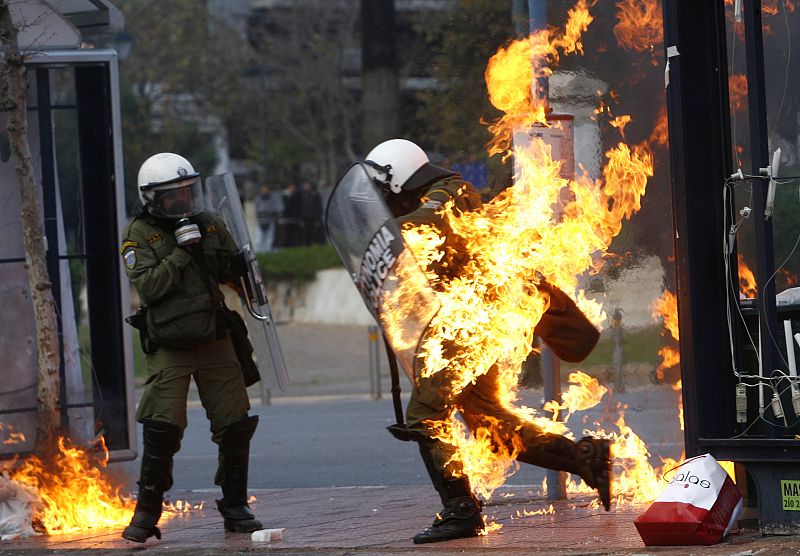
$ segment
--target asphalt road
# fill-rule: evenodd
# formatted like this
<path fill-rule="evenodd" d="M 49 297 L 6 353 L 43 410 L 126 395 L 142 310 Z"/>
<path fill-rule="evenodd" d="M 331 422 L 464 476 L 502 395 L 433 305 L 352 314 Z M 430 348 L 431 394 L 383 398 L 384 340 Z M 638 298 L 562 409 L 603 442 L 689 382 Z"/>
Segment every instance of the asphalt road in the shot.
<path fill-rule="evenodd" d="M 424 485 L 429 483 L 415 444 L 396 440 L 385 429 L 394 421 L 390 398 L 374 401 L 365 397 L 360 398 L 327 398 L 323 397 L 279 398 L 270 406 L 254 406 L 251 412 L 262 418 L 251 445 L 250 488 L 301 488 L 343 486 Z M 676 393 L 665 385 L 631 389 L 618 396 L 607 395 L 603 403 L 591 410 L 573 416 L 568 423 L 577 438 L 596 421 L 602 421 L 609 430 L 616 430 L 608 423 L 616 419 L 620 407 L 625 407 L 626 422 L 648 443 L 655 465 L 658 455 L 674 457 L 680 456 L 682 436 L 677 424 Z M 217 456 L 216 446 L 212 444 L 203 408 L 195 407 L 188 410 L 188 426 L 174 467 L 175 489 L 215 489 L 213 482 Z M 523 465 L 507 482 L 512 485 L 540 485 L 544 476 L 544 469 Z M 117 465 L 127 472 L 129 485 L 132 489 L 138 469 L 138 461 Z M 541 392 L 527 391 L 526 396 L 532 403 Z"/>

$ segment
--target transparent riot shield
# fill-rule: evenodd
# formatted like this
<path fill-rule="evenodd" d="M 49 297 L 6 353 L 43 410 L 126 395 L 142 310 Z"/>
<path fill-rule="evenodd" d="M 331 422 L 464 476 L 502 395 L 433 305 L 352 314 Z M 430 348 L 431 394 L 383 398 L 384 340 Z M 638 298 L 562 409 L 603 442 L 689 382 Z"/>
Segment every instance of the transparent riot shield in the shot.
<path fill-rule="evenodd" d="M 381 327 L 398 360 L 409 377 L 414 382 L 415 359 L 419 344 L 430 321 L 439 309 L 438 301 L 423 272 L 403 240 L 401 232 L 381 194 L 368 175 L 363 165 L 355 164 L 346 172 L 333 189 L 326 209 L 325 224 L 329 239 L 336 249 L 368 308 Z"/>
<path fill-rule="evenodd" d="M 266 378 L 268 386 L 272 387 L 276 385 L 283 391 L 290 386 L 290 380 L 268 301 L 265 284 L 256 257 L 255 249 L 249 233 L 235 181 L 230 173 L 207 177 L 205 184 L 206 208 L 223 220 L 237 245 L 245 254 L 248 270 L 246 276 L 242 277 L 242 301 L 244 317 L 250 339 L 255 351 L 256 361 L 262 371 L 262 381 Z M 273 373 L 264 373 L 263 370 L 268 361 L 271 365 Z"/>

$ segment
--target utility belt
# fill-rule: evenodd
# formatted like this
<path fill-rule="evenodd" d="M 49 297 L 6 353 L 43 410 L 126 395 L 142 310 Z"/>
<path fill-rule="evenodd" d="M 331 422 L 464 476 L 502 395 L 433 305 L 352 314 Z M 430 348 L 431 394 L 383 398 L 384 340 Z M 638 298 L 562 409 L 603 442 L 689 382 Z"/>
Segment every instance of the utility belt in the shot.
<path fill-rule="evenodd" d="M 222 301 L 214 300 L 209 292 L 191 296 L 171 296 L 147 306 L 140 307 L 134 315 L 126 318 L 126 322 L 139 330 L 142 349 L 147 354 L 152 353 L 160 347 L 182 350 L 195 349 L 221 339 L 225 338 L 230 327 L 226 313 L 227 309 Z"/>
<path fill-rule="evenodd" d="M 151 354 L 161 347 L 180 350 L 188 350 L 197 348 L 225 338 L 230 334 L 236 355 L 242 369 L 246 387 L 260 381 L 259 369 L 253 358 L 254 349 L 249 339 L 246 326 L 241 316 L 219 301 L 209 309 L 203 309 L 203 302 L 196 307 L 164 319 L 160 319 L 153 315 L 152 306 L 141 306 L 135 314 L 124 319 L 139 331 L 141 347 L 145 354 Z"/>

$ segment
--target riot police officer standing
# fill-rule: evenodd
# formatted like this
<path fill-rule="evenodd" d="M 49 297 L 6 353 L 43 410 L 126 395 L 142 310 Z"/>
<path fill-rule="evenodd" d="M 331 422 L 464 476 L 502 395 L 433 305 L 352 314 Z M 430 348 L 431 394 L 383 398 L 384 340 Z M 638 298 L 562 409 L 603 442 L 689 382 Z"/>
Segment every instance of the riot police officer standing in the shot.
<path fill-rule="evenodd" d="M 248 416 L 249 402 L 243 375 L 230 334 L 230 310 L 225 307 L 219 284 L 234 280 L 245 272 L 245 263 L 223 222 L 213 214 L 204 211 L 200 176 L 186 159 L 174 153 L 159 153 L 144 161 L 137 176 L 140 204 L 124 232 L 121 250 L 127 274 L 138 292 L 143 307 L 131 323 L 138 328 L 146 356 L 148 376 L 135 418 L 143 425 L 143 448 L 138 498 L 134 517 L 121 535 L 130 541 L 143 542 L 151 536 L 161 537 L 157 524 L 161 514 L 163 493 L 172 486 L 172 462 L 187 424 L 186 403 L 190 379 L 194 377 L 203 406 L 210 421 L 212 440 L 219 445 L 219 463 L 214 482 L 222 487 L 223 498 L 216 501 L 227 531 L 250 532 L 263 528 L 247 505 L 247 482 L 250 442 L 258 423 L 258 416 Z"/>

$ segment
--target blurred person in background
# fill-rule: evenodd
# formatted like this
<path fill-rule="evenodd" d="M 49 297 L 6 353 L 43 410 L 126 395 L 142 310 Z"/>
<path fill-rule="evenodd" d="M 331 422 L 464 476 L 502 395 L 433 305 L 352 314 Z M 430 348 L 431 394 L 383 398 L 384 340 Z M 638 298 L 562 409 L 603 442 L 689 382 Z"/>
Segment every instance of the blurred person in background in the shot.
<path fill-rule="evenodd" d="M 309 180 L 302 183 L 302 192 L 301 215 L 303 234 L 303 245 L 309 245 L 323 243 L 322 224 L 321 220 L 323 211 L 322 203 L 320 195 L 316 187 Z"/>
<path fill-rule="evenodd" d="M 284 197 L 279 191 L 275 191 L 267 184 L 261 186 L 258 194 L 254 200 L 256 216 L 260 231 L 259 252 L 268 252 L 273 250 L 275 243 L 277 229 L 279 220 L 283 213 L 284 209 Z"/>

